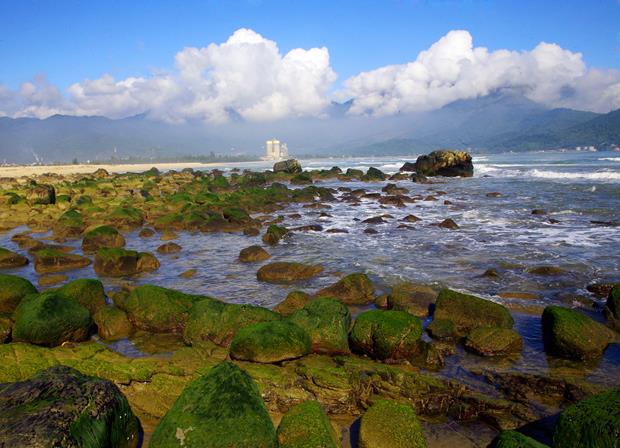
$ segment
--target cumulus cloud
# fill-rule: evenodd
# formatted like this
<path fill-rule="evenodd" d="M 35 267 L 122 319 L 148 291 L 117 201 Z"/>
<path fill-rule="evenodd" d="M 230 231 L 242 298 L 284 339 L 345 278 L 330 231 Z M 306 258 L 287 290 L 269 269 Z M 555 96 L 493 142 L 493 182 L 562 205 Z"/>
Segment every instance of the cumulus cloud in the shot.
<path fill-rule="evenodd" d="M 456 100 L 473 98 L 486 95 L 500 89 L 515 89 L 534 101 L 554 107 L 571 107 L 603 112 L 620 107 L 620 72 L 612 70 L 605 71 L 587 68 L 580 53 L 574 53 L 554 44 L 542 42 L 530 51 L 489 50 L 483 47 L 474 47 L 472 37 L 468 31 L 456 30 L 448 33 L 427 50 L 420 52 L 414 61 L 400 65 L 391 65 L 357 75 L 345 81 L 345 88 L 339 95 L 355 99 L 350 113 L 380 116 L 404 112 L 432 110 Z"/>

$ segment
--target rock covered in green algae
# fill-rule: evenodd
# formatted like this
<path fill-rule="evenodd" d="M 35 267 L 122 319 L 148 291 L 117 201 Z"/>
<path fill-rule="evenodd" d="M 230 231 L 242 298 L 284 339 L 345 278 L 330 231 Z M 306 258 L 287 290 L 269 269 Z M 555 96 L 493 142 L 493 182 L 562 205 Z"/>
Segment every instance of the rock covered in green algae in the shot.
<path fill-rule="evenodd" d="M 229 346 L 236 331 L 251 324 L 275 320 L 279 320 L 280 316 L 276 313 L 265 308 L 249 305 L 229 304 L 211 299 L 213 300 L 203 300 L 195 304 L 190 311 L 183 335 L 186 343 L 192 345 L 207 341 L 223 346 Z"/>
<path fill-rule="evenodd" d="M 449 341 L 454 340 L 457 336 L 456 328 L 454 324 L 451 320 L 443 319 L 439 319 L 435 318 L 428 326 L 426 329 L 430 336 L 435 339 L 442 341 Z"/>
<path fill-rule="evenodd" d="M 70 209 L 62 214 L 58 219 L 54 226 L 54 233 L 57 237 L 68 238 L 76 238 L 81 235 L 86 226 L 83 216 L 78 210 Z"/>
<path fill-rule="evenodd" d="M 336 448 L 340 446 L 338 438 L 325 412 L 318 401 L 310 400 L 292 407 L 283 417 L 277 429 L 277 435 L 280 448 Z"/>
<path fill-rule="evenodd" d="M 406 311 L 418 317 L 423 318 L 427 316 L 431 307 L 435 303 L 438 293 L 431 287 L 426 285 L 409 282 L 405 282 L 393 286 L 391 291 L 387 298 L 387 304 L 389 309 Z"/>
<path fill-rule="evenodd" d="M 387 177 L 385 173 L 384 173 L 380 170 L 374 167 L 370 167 L 365 174 L 361 176 L 361 180 L 366 181 L 382 181 L 386 180 Z"/>
<path fill-rule="evenodd" d="M 282 315 L 287 316 L 302 308 L 311 300 L 311 296 L 307 293 L 303 291 L 295 290 L 288 293 L 285 299 L 273 308 L 274 311 Z"/>
<path fill-rule="evenodd" d="M 315 276 L 323 271 L 323 267 L 319 265 L 312 265 L 295 262 L 274 262 L 262 266 L 257 272 L 257 280 L 272 283 L 291 283 L 306 280 Z"/>
<path fill-rule="evenodd" d="M 40 274 L 45 273 L 51 273 L 60 272 L 68 270 L 79 269 L 87 266 L 91 264 L 91 260 L 89 258 L 76 254 L 67 253 L 53 248 L 46 248 L 34 252 L 34 263 L 35 271 Z"/>
<path fill-rule="evenodd" d="M 465 335 L 475 328 L 482 327 L 487 327 L 512 328 L 514 321 L 509 311 L 502 305 L 471 295 L 461 293 L 448 289 L 442 289 L 437 299 L 434 315 L 434 319 L 441 319 L 450 320 L 455 324 L 457 332 L 462 335 Z"/>
<path fill-rule="evenodd" d="M 230 362 L 224 362 L 211 369 L 208 374 L 193 381 L 185 388 L 173 406 L 157 427 L 151 439 L 150 448 L 163 448 L 174 447 L 201 448 L 205 447 L 216 448 L 278 448 L 276 432 L 256 384 L 246 372 Z"/>
<path fill-rule="evenodd" d="M 140 426 L 130 407 L 126 398 L 112 382 L 95 377 L 87 376 L 69 367 L 63 366 L 54 366 L 26 381 L 0 385 L 0 439 L 4 446 L 16 447 L 49 447 L 53 446 L 99 448 L 117 447 L 122 448 L 137 447 L 139 436 Z"/>
<path fill-rule="evenodd" d="M 494 438 L 489 447 L 490 448 L 547 448 L 547 445 L 542 444 L 531 438 L 526 436 L 519 432 L 512 430 L 504 430 Z"/>
<path fill-rule="evenodd" d="M 29 189 L 26 194 L 26 199 L 30 205 L 48 205 L 56 203 L 56 196 L 54 187 L 50 185 L 39 184 Z"/>
<path fill-rule="evenodd" d="M 18 276 L 5 274 L 0 274 L 0 313 L 12 313 L 26 295 L 32 294 L 37 292 L 37 290 L 33 284 L 28 280 Z"/>
<path fill-rule="evenodd" d="M 57 291 L 72 299 L 89 310 L 91 315 L 96 313 L 99 308 L 106 306 L 104 288 L 102 282 L 96 279 L 87 279 L 85 278 L 72 281 L 58 288 Z"/>
<path fill-rule="evenodd" d="M 337 354 L 344 354 L 349 353 L 348 338 L 348 334 L 351 324 L 351 316 L 348 307 L 341 303 L 333 299 L 327 298 L 319 298 L 309 302 L 300 310 L 296 311 L 289 316 L 288 320 L 296 324 L 302 328 L 310 335 L 312 346 L 312 351 L 316 353 Z"/>
<path fill-rule="evenodd" d="M 605 309 L 605 314 L 607 318 L 609 325 L 613 328 L 620 332 L 620 285 L 615 285 L 610 291 L 606 302 Z"/>
<path fill-rule="evenodd" d="M 0 344 L 3 344 L 9 340 L 11 333 L 13 325 L 13 321 L 6 315 L 0 314 Z"/>
<path fill-rule="evenodd" d="M 546 350 L 555 355 L 566 358 L 580 360 L 586 360 L 600 357 L 607 346 L 614 338 L 614 332 L 608 328 L 579 312 L 571 309 L 557 306 L 546 306 L 542 316 L 543 337 Z"/>
<path fill-rule="evenodd" d="M 317 297 L 330 297 L 335 298 L 348 305 L 359 305 L 368 304 L 373 302 L 375 289 L 373 284 L 366 274 L 362 273 L 354 273 L 346 276 L 337 282 L 329 286 L 318 291 L 315 295 Z"/>
<path fill-rule="evenodd" d="M 422 428 L 415 411 L 411 405 L 398 403 L 390 400 L 379 400 L 368 409 L 361 419 L 359 437 L 359 448 L 426 448 L 426 443 Z"/>
<path fill-rule="evenodd" d="M 136 208 L 129 206 L 119 207 L 114 209 L 107 215 L 106 219 L 110 225 L 123 229 L 130 229 L 143 226 L 144 218 L 143 212 Z"/>
<path fill-rule="evenodd" d="M 109 340 L 115 340 L 127 337 L 133 332 L 133 327 L 125 312 L 118 308 L 113 306 L 103 306 L 93 315 L 93 319 L 97 327 L 97 332 L 102 339 Z"/>
<path fill-rule="evenodd" d="M 87 232 L 84 236 L 82 243 L 82 251 L 86 253 L 94 253 L 100 248 L 104 247 L 113 248 L 121 248 L 125 246 L 125 240 L 122 234 L 119 233 L 114 227 L 107 225 L 101 225 Z"/>
<path fill-rule="evenodd" d="M 580 447 L 599 448 L 620 447 L 620 389 L 613 389 L 585 399 L 565 409 L 560 415 L 555 426 L 553 438 L 553 446 L 560 448 L 576 448 Z"/>
<path fill-rule="evenodd" d="M 422 331 L 422 327 L 420 319 L 404 311 L 395 311 L 372 310 L 362 313 L 356 318 L 349 337 L 351 348 L 354 352 L 364 354 L 379 360 L 406 359 L 416 352 L 418 348 L 418 344 Z"/>
<path fill-rule="evenodd" d="M 311 338 L 305 330 L 292 322 L 280 320 L 252 324 L 238 330 L 233 337 L 230 348 L 230 356 L 234 359 L 264 363 L 274 363 L 301 357 L 311 353 Z"/>
<path fill-rule="evenodd" d="M 15 322 L 13 330 L 13 340 L 51 347 L 57 346 L 68 341 L 82 341 L 87 339 L 92 322 L 89 311 L 72 299 L 58 292 L 46 292 L 39 294 L 32 294 L 25 297 L 18 306 L 13 316 Z"/>
<path fill-rule="evenodd" d="M 4 248 L 0 248 L 0 269 L 14 268 L 24 266 L 28 264 L 29 260 L 25 257 L 19 254 Z"/>
<path fill-rule="evenodd" d="M 95 257 L 94 268 L 96 273 L 101 276 L 117 277 L 121 276 L 134 275 L 143 272 L 148 272 L 156 270 L 161 266 L 156 257 L 149 253 L 145 252 L 140 252 L 118 248 L 100 248 L 97 252 Z"/>
<path fill-rule="evenodd" d="M 492 327 L 479 327 L 470 332 L 465 342 L 465 348 L 477 354 L 484 356 L 498 356 L 521 352 L 523 346 L 523 341 L 519 333 L 511 329 Z"/>
<path fill-rule="evenodd" d="M 269 259 L 271 256 L 267 251 L 260 246 L 254 245 L 249 247 L 242 249 L 239 254 L 239 260 L 243 262 L 250 262 L 263 261 Z"/>
<path fill-rule="evenodd" d="M 263 235 L 262 240 L 265 244 L 275 245 L 285 236 L 290 232 L 285 228 L 274 224 L 270 224 L 265 234 Z"/>

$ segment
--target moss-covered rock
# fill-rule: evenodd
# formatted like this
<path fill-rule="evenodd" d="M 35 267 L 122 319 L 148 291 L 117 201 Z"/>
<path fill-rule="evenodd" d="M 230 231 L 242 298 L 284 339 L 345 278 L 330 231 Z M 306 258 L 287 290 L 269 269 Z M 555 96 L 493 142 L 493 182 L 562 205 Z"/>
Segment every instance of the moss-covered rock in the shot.
<path fill-rule="evenodd" d="M 620 389 L 613 389 L 585 399 L 565 409 L 560 415 L 555 426 L 553 438 L 553 447 L 574 448 L 582 447 L 597 448 L 616 447 L 620 446 Z"/>
<path fill-rule="evenodd" d="M 42 249 L 34 252 L 34 263 L 35 271 L 41 274 L 59 272 L 83 268 L 91 264 L 91 260 L 89 258 L 76 254 L 68 253 L 55 249 L 50 248 L 48 249 Z"/>
<path fill-rule="evenodd" d="M 458 337 L 455 324 L 450 320 L 443 319 L 439 319 L 435 318 L 428 326 L 426 329 L 429 335 L 433 338 L 442 341 L 449 341 L 453 340 Z"/>
<path fill-rule="evenodd" d="M 295 290 L 288 293 L 285 299 L 273 308 L 274 311 L 282 315 L 287 316 L 298 310 L 302 309 L 311 299 L 310 295 L 302 291 Z"/>
<path fill-rule="evenodd" d="M 0 269 L 16 268 L 27 265 L 29 261 L 27 258 L 19 254 L 4 248 L 0 248 Z"/>
<path fill-rule="evenodd" d="M 114 227 L 107 225 L 101 225 L 87 232 L 84 236 L 82 243 L 82 251 L 86 253 L 94 253 L 100 248 L 106 247 L 111 248 L 121 248 L 125 246 L 125 240 L 122 234 L 119 233 Z"/>
<path fill-rule="evenodd" d="M 125 338 L 131 335 L 133 331 L 133 327 L 126 314 L 123 310 L 113 306 L 103 306 L 94 314 L 93 319 L 97 327 L 97 332 L 102 339 L 109 340 L 116 340 Z"/>
<path fill-rule="evenodd" d="M 81 235 L 86 226 L 83 215 L 77 210 L 73 209 L 69 209 L 60 216 L 54 226 L 54 233 L 57 237 L 66 238 L 76 238 Z"/>
<path fill-rule="evenodd" d="M 215 448 L 278 448 L 276 433 L 256 385 L 250 376 L 232 363 L 224 362 L 213 368 L 208 375 L 200 377 L 188 385 L 155 430 L 150 443 L 150 448 L 175 448 L 179 447 L 196 448 L 208 447 Z"/>
<path fill-rule="evenodd" d="M 106 218 L 109 224 L 113 225 L 115 227 L 123 229 L 133 229 L 142 226 L 144 222 L 144 215 L 139 209 L 128 206 L 113 209 Z"/>
<path fill-rule="evenodd" d="M 311 349 L 311 339 L 306 331 L 292 322 L 279 320 L 251 324 L 238 330 L 233 337 L 230 348 L 230 356 L 234 359 L 264 363 L 273 363 L 301 357 L 310 353 Z"/>
<path fill-rule="evenodd" d="M 69 367 L 56 365 L 26 381 L 0 385 L 0 438 L 5 446 L 16 447 L 53 447 L 51 446 L 102 448 L 111 447 L 128 448 L 137 446 L 140 428 L 139 422 L 133 414 L 127 400 L 120 391 L 112 382 L 98 378 L 84 375 Z"/>
<path fill-rule="evenodd" d="M 37 290 L 31 282 L 21 277 L 13 275 L 0 274 L 0 313 L 12 313 L 26 295 L 32 294 L 37 292 Z"/>
<path fill-rule="evenodd" d="M 243 262 L 253 262 L 268 260 L 271 256 L 267 251 L 260 246 L 254 245 L 249 247 L 242 249 L 239 254 L 239 260 Z"/>
<path fill-rule="evenodd" d="M 519 432 L 512 430 L 503 430 L 493 440 L 488 448 L 548 448 L 547 445 L 542 444 L 531 438 L 526 436 Z"/>
<path fill-rule="evenodd" d="M 94 268 L 96 273 L 101 276 L 118 277 L 123 276 L 134 275 L 143 272 L 148 272 L 153 271 L 159 268 L 160 264 L 156 257 L 147 252 L 140 252 L 118 248 L 100 248 L 97 252 L 95 257 Z"/>
<path fill-rule="evenodd" d="M 606 303 L 605 310 L 605 314 L 607 318 L 608 322 L 610 326 L 620 332 L 620 285 L 615 285 L 610 291 Z"/>
<path fill-rule="evenodd" d="M 404 282 L 393 286 L 391 291 L 387 298 L 387 304 L 389 309 L 406 311 L 418 317 L 423 318 L 429 314 L 431 306 L 435 303 L 438 294 L 432 287 L 425 285 L 408 282 Z"/>
<path fill-rule="evenodd" d="M 294 323 L 306 331 L 310 335 L 312 346 L 312 351 L 316 353 L 339 354 L 345 354 L 349 352 L 348 339 L 348 332 L 351 325 L 351 316 L 348 307 L 341 303 L 333 299 L 327 298 L 320 298 L 311 301 L 304 306 L 303 309 L 296 311 L 289 316 L 288 320 Z"/>
<path fill-rule="evenodd" d="M 12 335 L 14 341 L 28 342 L 34 344 L 52 347 L 68 341 L 82 341 L 87 339 L 92 322 L 89 311 L 72 299 L 57 292 L 48 292 L 44 293 L 27 295 L 21 302 L 15 311 L 13 318 L 15 322 Z"/>
<path fill-rule="evenodd" d="M 273 224 L 268 226 L 268 228 L 265 234 L 263 235 L 262 240 L 265 244 L 271 245 L 275 245 L 285 236 L 290 232 L 286 228 Z"/>
<path fill-rule="evenodd" d="M 78 279 L 68 283 L 57 289 L 57 291 L 73 299 L 78 303 L 89 310 L 92 315 L 96 313 L 99 308 L 106 306 L 104 288 L 102 282 L 96 279 Z"/>
<path fill-rule="evenodd" d="M 340 447 L 340 443 L 330 422 L 325 412 L 318 401 L 311 400 L 292 407 L 283 417 L 277 429 L 277 435 L 280 448 L 336 448 Z"/>
<path fill-rule="evenodd" d="M 157 248 L 157 252 L 163 254 L 169 254 L 178 253 L 182 250 L 181 246 L 173 242 L 169 242 L 161 245 Z"/>
<path fill-rule="evenodd" d="M 13 321 L 8 317 L 10 316 L 0 314 L 0 344 L 3 344 L 9 340 L 11 335 L 13 325 Z"/>
<path fill-rule="evenodd" d="M 50 185 L 39 184 L 29 189 L 26 194 L 26 199 L 30 205 L 48 205 L 56 203 L 56 196 L 54 187 Z"/>
<path fill-rule="evenodd" d="M 422 428 L 415 411 L 411 405 L 388 400 L 379 400 L 368 409 L 361 419 L 359 437 L 359 448 L 426 448 L 426 443 Z"/>
<path fill-rule="evenodd" d="M 366 274 L 362 273 L 354 273 L 346 276 L 334 284 L 320 290 L 314 295 L 317 297 L 332 297 L 348 305 L 359 305 L 372 303 L 374 299 L 374 293 L 375 289 L 373 284 Z"/>
<path fill-rule="evenodd" d="M 607 346 L 614 338 L 613 331 L 576 310 L 557 306 L 547 306 L 543 312 L 542 319 L 543 338 L 545 343 L 545 348 L 548 352 L 561 357 L 579 360 L 585 360 L 600 357 Z"/>
<path fill-rule="evenodd" d="M 420 319 L 404 311 L 396 311 L 370 310 L 358 315 L 355 321 L 349 337 L 351 349 L 355 352 L 367 355 L 373 358 L 381 360 L 388 360 L 405 359 L 416 353 L 422 331 L 422 327 Z"/>
<path fill-rule="evenodd" d="M 272 283 L 292 283 L 309 279 L 315 276 L 323 271 L 323 267 L 319 265 L 311 265 L 295 262 L 274 262 L 262 266 L 257 272 L 257 280 Z"/>
<path fill-rule="evenodd" d="M 465 335 L 475 328 L 482 327 L 487 327 L 512 328 L 514 321 L 509 311 L 502 305 L 471 295 L 461 293 L 448 289 L 441 290 L 437 299 L 434 315 L 434 319 L 443 319 L 450 320 L 455 324 L 457 332 L 462 335 Z"/>
<path fill-rule="evenodd" d="M 520 352 L 523 347 L 523 341 L 520 335 L 515 331 L 511 329 L 492 327 L 480 327 L 473 330 L 469 333 L 465 342 L 465 348 L 477 354 L 484 356 L 498 356 L 511 354 Z"/>

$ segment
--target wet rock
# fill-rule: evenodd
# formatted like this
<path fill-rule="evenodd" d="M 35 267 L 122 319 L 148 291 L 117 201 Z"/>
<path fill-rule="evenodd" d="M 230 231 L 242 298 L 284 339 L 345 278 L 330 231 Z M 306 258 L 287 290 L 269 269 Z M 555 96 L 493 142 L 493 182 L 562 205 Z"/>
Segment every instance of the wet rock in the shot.
<path fill-rule="evenodd" d="M 368 304 L 373 302 L 375 289 L 373 284 L 366 274 L 362 273 L 354 273 L 346 276 L 337 282 L 316 292 L 314 297 L 329 297 L 334 298 L 348 305 L 361 305 Z"/>
<path fill-rule="evenodd" d="M 34 252 L 34 265 L 36 273 L 52 273 L 83 268 L 91 264 L 91 260 L 81 255 L 62 252 L 54 249 L 42 249 Z"/>
<path fill-rule="evenodd" d="M 388 194 L 393 195 L 404 195 L 408 193 L 410 191 L 406 188 L 402 187 L 400 187 L 396 184 L 392 183 L 388 183 L 387 185 L 382 188 L 382 191 Z"/>
<path fill-rule="evenodd" d="M 497 192 L 490 192 L 486 194 L 486 197 L 491 198 L 499 198 L 504 196 L 501 193 Z"/>
<path fill-rule="evenodd" d="M 3 344 L 9 341 L 12 332 L 13 322 L 8 316 L 0 314 L 0 344 Z"/>
<path fill-rule="evenodd" d="M 405 199 L 408 199 L 404 196 L 396 195 L 392 196 L 388 196 L 382 197 L 379 199 L 379 203 L 385 205 L 389 205 L 402 208 L 406 206 Z"/>
<path fill-rule="evenodd" d="M 230 350 L 230 355 L 232 359 L 242 360 L 263 363 L 274 363 L 301 357 L 311 353 L 311 339 L 306 331 L 291 321 L 268 321 L 249 325 L 237 331 L 231 343 Z"/>
<path fill-rule="evenodd" d="M 327 230 L 326 229 L 326 233 L 349 233 L 349 231 L 345 229 L 336 228 L 332 228 Z"/>
<path fill-rule="evenodd" d="M 61 274 L 48 274 L 39 277 L 37 281 L 38 285 L 42 287 L 46 287 L 53 286 L 68 280 L 68 276 Z"/>
<path fill-rule="evenodd" d="M 93 319 L 97 327 L 98 333 L 102 339 L 111 341 L 129 337 L 133 331 L 133 327 L 125 312 L 118 308 L 113 306 L 106 306 L 101 308 L 94 314 Z"/>
<path fill-rule="evenodd" d="M 359 179 L 364 175 L 363 171 L 358 169 L 348 168 L 345 174 L 346 177 L 351 178 L 355 178 Z"/>
<path fill-rule="evenodd" d="M 429 313 L 431 308 L 434 304 L 438 294 L 432 287 L 425 285 L 408 282 L 404 282 L 393 286 L 391 291 L 387 298 L 388 308 L 395 310 L 406 311 L 418 317 L 425 318 Z"/>
<path fill-rule="evenodd" d="M 91 314 L 95 314 L 98 310 L 106 305 L 104 288 L 102 282 L 96 279 L 78 279 L 70 282 L 57 289 L 58 292 L 74 300 L 79 304 L 89 310 Z"/>
<path fill-rule="evenodd" d="M 287 316 L 303 308 L 311 299 L 310 295 L 302 291 L 291 291 L 282 302 L 281 302 L 273 308 L 273 312 L 274 311 L 284 316 Z"/>
<path fill-rule="evenodd" d="M 494 278 L 499 278 L 500 276 L 499 272 L 494 268 L 488 268 L 482 275 L 483 277 Z"/>
<path fill-rule="evenodd" d="M 430 182 L 426 176 L 422 174 L 418 173 L 413 173 L 410 177 L 411 181 L 415 183 L 419 183 L 423 184 L 430 183 Z"/>
<path fill-rule="evenodd" d="M 401 167 L 399 170 L 401 172 L 415 172 L 416 170 L 416 164 L 413 162 L 405 162 Z"/>
<path fill-rule="evenodd" d="M 69 367 L 63 366 L 54 366 L 26 381 L 3 385 L 0 389 L 0 438 L 7 447 L 84 447 L 103 448 L 110 447 L 129 448 L 138 446 L 140 426 L 125 397 L 113 382 L 99 378 L 85 375 Z"/>
<path fill-rule="evenodd" d="M 557 306 L 547 306 L 543 312 L 542 319 L 543 338 L 545 343 L 545 348 L 548 352 L 564 358 L 583 360 L 594 359 L 600 357 L 607 346 L 615 337 L 613 331 L 579 312 L 574 310 Z"/>
<path fill-rule="evenodd" d="M 92 322 L 89 311 L 70 298 L 57 292 L 48 292 L 44 293 L 27 295 L 20 303 L 13 316 L 15 323 L 13 330 L 13 340 L 51 347 L 57 346 L 69 341 L 82 341 L 87 339 Z"/>
<path fill-rule="evenodd" d="M 458 224 L 454 221 L 452 219 L 448 218 L 439 223 L 435 224 L 438 227 L 444 228 L 452 230 L 455 230 L 459 228 Z"/>
<path fill-rule="evenodd" d="M 125 238 L 114 228 L 107 225 L 103 225 L 87 232 L 84 236 L 82 243 L 82 251 L 85 253 L 94 253 L 100 248 L 104 247 L 115 248 L 120 248 L 125 246 Z"/>
<path fill-rule="evenodd" d="M 323 267 L 319 265 L 311 265 L 294 262 L 275 262 L 262 266 L 257 272 L 257 280 L 272 283 L 292 283 L 309 279 L 315 276 L 323 271 Z"/>
<path fill-rule="evenodd" d="M 161 232 L 160 239 L 162 241 L 169 241 L 173 240 L 178 239 L 178 234 L 172 230 L 170 229 L 165 229 Z"/>
<path fill-rule="evenodd" d="M 252 262 L 263 261 L 271 258 L 271 255 L 264 249 L 261 246 L 255 245 L 248 247 L 241 250 L 239 256 L 239 260 L 243 262 Z"/>
<path fill-rule="evenodd" d="M 545 276 L 561 275 L 566 273 L 565 269 L 555 266 L 538 266 L 527 269 L 528 273 L 536 275 Z"/>
<path fill-rule="evenodd" d="M 260 230 L 258 228 L 252 227 L 245 227 L 243 231 L 244 235 L 249 236 L 257 236 L 260 234 Z"/>
<path fill-rule="evenodd" d="M 15 268 L 27 265 L 30 262 L 27 258 L 19 254 L 4 248 L 0 248 L 0 269 Z"/>
<path fill-rule="evenodd" d="M 393 311 L 371 310 L 357 316 L 350 334 L 350 345 L 353 352 L 364 354 L 378 360 L 389 360 L 406 359 L 417 352 L 418 344 L 422 331 L 422 327 L 420 319 L 408 313 L 401 311 Z"/>
<path fill-rule="evenodd" d="M 608 298 L 605 307 L 604 311 L 609 325 L 613 328 L 620 332 L 620 285 L 616 285 L 610 290 Z"/>
<path fill-rule="evenodd" d="M 311 225 L 307 225 L 294 228 L 290 229 L 292 231 L 304 232 L 309 231 L 316 232 L 320 232 L 324 229 L 321 225 L 317 224 L 313 224 Z"/>
<path fill-rule="evenodd" d="M 387 177 L 385 173 L 378 169 L 371 166 L 363 176 L 361 176 L 361 180 L 368 181 L 382 181 L 386 180 Z"/>
<path fill-rule="evenodd" d="M 103 179 L 109 177 L 109 175 L 108 171 L 103 168 L 99 168 L 93 173 L 93 177 L 94 177 L 97 179 Z"/>
<path fill-rule="evenodd" d="M 62 214 L 58 219 L 54 226 L 53 230 L 55 236 L 62 239 L 65 238 L 79 238 L 86 227 L 83 215 L 75 209 L 70 209 Z"/>
<path fill-rule="evenodd" d="M 602 283 L 597 282 L 588 285 L 587 290 L 592 293 L 599 297 L 604 297 L 608 296 L 611 291 L 615 286 L 620 285 L 617 283 Z"/>
<path fill-rule="evenodd" d="M 413 223 L 416 222 L 420 221 L 422 220 L 418 217 L 414 215 L 410 214 L 410 215 L 405 216 L 401 221 Z"/>
<path fill-rule="evenodd" d="M 56 196 L 54 187 L 50 185 L 39 184 L 29 189 L 26 194 L 26 199 L 30 205 L 46 205 L 55 204 L 56 200 Z"/>
<path fill-rule="evenodd" d="M 37 290 L 31 282 L 19 276 L 4 274 L 0 274 L 0 313 L 12 313 L 26 295 L 37 293 Z"/>
<path fill-rule="evenodd" d="M 192 268 L 185 271 L 178 275 L 183 278 L 188 279 L 195 277 L 198 271 L 197 270 Z"/>
<path fill-rule="evenodd" d="M 364 230 L 365 235 L 366 234 L 377 234 L 379 233 L 376 229 L 370 228 L 368 228 Z"/>
<path fill-rule="evenodd" d="M 415 164 L 416 173 L 428 176 L 439 176 L 452 177 L 456 176 L 465 177 L 473 177 L 473 166 L 471 157 L 467 152 L 459 151 L 444 150 L 442 151 L 434 151 L 429 154 L 418 157 Z"/>
<path fill-rule="evenodd" d="M 482 356 L 502 356 L 521 352 L 523 345 L 523 341 L 520 335 L 514 330 L 504 328 L 488 327 L 481 327 L 475 329 L 469 333 L 465 342 L 465 348 L 470 351 Z"/>
<path fill-rule="evenodd" d="M 427 448 L 422 426 L 417 417 L 415 410 L 411 405 L 390 400 L 379 400 L 368 409 L 361 419 L 359 437 L 359 448 Z"/>
<path fill-rule="evenodd" d="M 489 448 L 548 448 L 547 445 L 542 444 L 531 438 L 521 433 L 514 430 L 503 430 L 493 440 L 489 446 Z"/>
<path fill-rule="evenodd" d="M 139 237 L 142 238 L 149 238 L 154 236 L 155 235 L 155 231 L 153 229 L 149 228 L 143 228 L 139 233 Z"/>
<path fill-rule="evenodd" d="M 134 207 L 127 206 L 123 207 L 119 207 L 112 210 L 106 217 L 108 224 L 121 229 L 132 229 L 143 226 L 144 220 L 144 215 L 140 210 Z"/>
<path fill-rule="evenodd" d="M 178 253 L 182 250 L 181 246 L 173 242 L 169 242 L 159 246 L 157 249 L 157 252 L 163 254 L 167 254 Z"/>
<path fill-rule="evenodd" d="M 532 215 L 546 215 L 547 213 L 547 211 L 543 209 L 533 209 L 531 212 Z"/>
<path fill-rule="evenodd" d="M 276 162 L 273 167 L 273 170 L 276 174 L 281 172 L 289 174 L 295 174 L 302 173 L 302 168 L 300 162 L 295 159 L 283 160 L 285 161 Z"/>
<path fill-rule="evenodd" d="M 332 426 L 330 421 L 320 403 L 314 400 L 310 400 L 299 404 L 291 408 L 283 417 L 277 429 L 277 436 L 280 448 L 340 448 L 340 442 Z"/>
<path fill-rule="evenodd" d="M 133 275 L 144 272 L 149 272 L 158 269 L 160 265 L 158 260 L 150 253 L 128 250 L 117 248 L 102 248 L 97 251 L 95 258 L 94 267 L 95 272 L 101 276 L 117 277 Z"/>
<path fill-rule="evenodd" d="M 362 221 L 362 223 L 371 224 L 382 224 L 386 223 L 382 216 L 377 216 L 369 218 L 368 218 Z"/>
<path fill-rule="evenodd" d="M 289 233 L 288 229 L 283 227 L 272 224 L 268 228 L 265 234 L 263 235 L 262 240 L 265 244 L 271 245 L 275 245 L 285 236 Z"/>
<path fill-rule="evenodd" d="M 434 318 L 432 322 L 428 326 L 426 329 L 430 336 L 435 339 L 442 341 L 451 341 L 457 338 L 458 334 L 457 329 L 453 321 L 445 319 L 440 319 Z"/>

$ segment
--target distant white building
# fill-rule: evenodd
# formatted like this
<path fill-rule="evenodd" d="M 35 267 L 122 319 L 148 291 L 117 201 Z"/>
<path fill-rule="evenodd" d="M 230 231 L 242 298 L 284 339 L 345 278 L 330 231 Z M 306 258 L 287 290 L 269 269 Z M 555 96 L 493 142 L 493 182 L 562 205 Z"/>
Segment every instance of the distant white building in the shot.
<path fill-rule="evenodd" d="M 265 160 L 280 160 L 288 158 L 288 149 L 285 143 L 275 139 L 271 139 L 266 141 L 265 148 Z"/>

